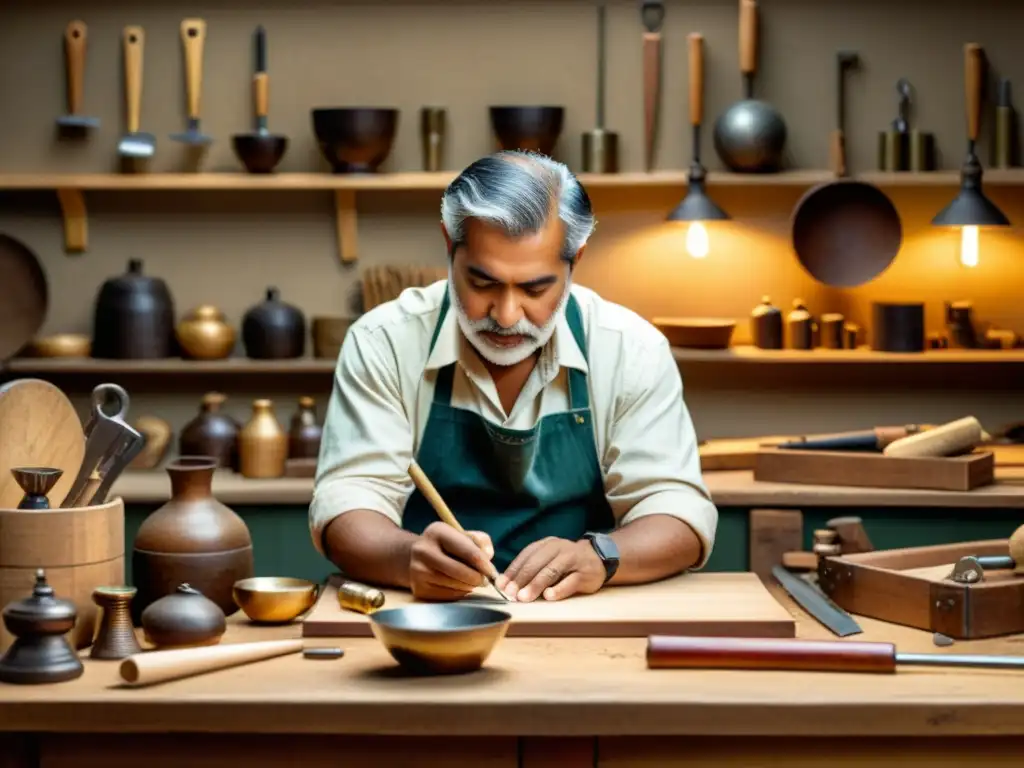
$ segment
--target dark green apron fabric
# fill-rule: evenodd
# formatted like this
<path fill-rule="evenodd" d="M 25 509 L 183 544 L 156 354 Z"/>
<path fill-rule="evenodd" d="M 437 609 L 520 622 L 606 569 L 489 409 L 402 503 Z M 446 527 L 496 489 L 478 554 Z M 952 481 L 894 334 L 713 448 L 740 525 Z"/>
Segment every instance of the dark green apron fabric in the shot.
<path fill-rule="evenodd" d="M 577 541 L 586 531 L 612 531 L 614 519 L 606 498 L 594 433 L 586 374 L 576 369 L 568 369 L 570 411 L 545 415 L 531 430 L 513 430 L 494 425 L 475 413 L 450 405 L 456 362 L 439 369 L 432 405 L 416 460 L 465 529 L 487 532 L 495 546 L 494 563 L 501 573 L 528 544 L 548 536 Z M 421 493 L 416 489 L 405 504 L 402 528 L 419 534 L 438 517 Z M 586 358 L 586 342 L 581 313 L 575 297 L 570 296 L 566 309 L 568 325 L 579 348 Z M 431 352 L 450 305 L 446 292 L 430 346 Z"/>

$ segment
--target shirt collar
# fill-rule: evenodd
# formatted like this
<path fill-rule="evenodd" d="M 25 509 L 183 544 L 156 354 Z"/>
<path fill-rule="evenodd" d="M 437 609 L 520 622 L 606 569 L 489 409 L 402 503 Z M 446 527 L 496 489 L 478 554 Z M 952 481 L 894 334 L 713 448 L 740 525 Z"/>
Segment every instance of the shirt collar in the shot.
<path fill-rule="evenodd" d="M 425 366 L 426 370 L 436 370 L 456 362 L 459 358 L 460 350 L 465 349 L 467 353 L 472 349 L 467 339 L 465 344 L 457 319 L 455 307 L 450 306 L 440 328 L 434 347 L 429 356 Z M 586 358 L 576 342 L 564 311 L 560 315 L 551 339 L 542 351 L 541 357 L 554 362 L 560 367 L 574 368 L 586 374 L 589 370 Z"/>

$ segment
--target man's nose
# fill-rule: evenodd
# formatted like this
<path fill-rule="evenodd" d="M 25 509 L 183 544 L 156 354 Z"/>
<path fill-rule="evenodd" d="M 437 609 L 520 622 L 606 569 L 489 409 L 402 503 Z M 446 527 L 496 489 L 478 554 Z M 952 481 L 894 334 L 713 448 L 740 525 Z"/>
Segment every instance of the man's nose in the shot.
<path fill-rule="evenodd" d="M 503 328 L 509 328 L 514 326 L 522 318 L 523 314 L 522 309 L 516 297 L 512 291 L 504 291 L 493 307 L 491 314 L 492 319 L 496 322 Z"/>

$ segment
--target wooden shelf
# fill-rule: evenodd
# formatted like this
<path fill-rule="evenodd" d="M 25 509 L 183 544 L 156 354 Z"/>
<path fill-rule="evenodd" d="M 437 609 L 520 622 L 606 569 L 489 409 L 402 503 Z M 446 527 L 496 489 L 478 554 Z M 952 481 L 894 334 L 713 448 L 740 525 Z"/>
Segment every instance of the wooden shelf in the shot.
<path fill-rule="evenodd" d="M 72 174 L 30 173 L 0 174 L 0 191 L 55 191 L 61 207 L 65 233 L 65 251 L 80 254 L 88 249 L 88 217 L 83 193 L 94 191 L 331 191 L 334 195 L 339 259 L 346 264 L 358 259 L 356 192 L 421 191 L 441 191 L 456 177 L 456 171 L 367 174 L 287 173 L 265 175 L 229 172 L 131 174 L 99 173 Z M 824 170 L 803 170 L 766 174 L 708 173 L 708 186 L 789 187 L 809 187 L 836 179 L 832 172 Z M 647 173 L 579 174 L 580 181 L 590 189 L 653 187 L 683 188 L 689 176 L 685 170 Z M 853 177 L 883 187 L 956 186 L 961 178 L 958 171 L 929 172 L 867 172 Z M 994 186 L 1024 186 L 1024 168 L 1003 170 L 986 170 L 984 183 Z"/>
<path fill-rule="evenodd" d="M 455 178 L 457 170 L 436 172 L 408 172 L 369 174 L 285 173 L 262 175 L 228 172 L 128 174 L 105 173 L 57 174 L 0 173 L 0 190 L 43 190 L 74 189 L 82 191 L 124 191 L 147 190 L 180 191 L 306 191 L 314 190 L 389 191 L 441 191 Z M 708 173 L 707 184 L 713 186 L 808 186 L 834 180 L 834 174 L 826 170 L 802 170 L 767 174 Z M 578 174 L 584 186 L 596 188 L 667 187 L 685 186 L 688 179 L 687 171 L 661 171 L 657 172 L 626 172 L 614 174 Z M 959 171 L 911 172 L 872 172 L 856 174 L 851 178 L 887 187 L 940 186 L 957 185 L 960 178 Z M 1024 186 L 1024 168 L 1003 170 L 991 169 L 984 171 L 983 184 L 995 186 Z"/>
<path fill-rule="evenodd" d="M 1006 350 L 941 350 L 918 353 L 884 353 L 865 348 L 854 350 L 764 350 L 747 346 L 738 346 L 723 350 L 672 348 L 675 359 L 681 364 L 728 364 L 773 366 L 890 365 L 910 366 L 949 365 L 1024 365 L 1024 349 Z M 13 358 L 4 365 L 4 372 L 20 375 L 113 375 L 122 374 L 145 375 L 248 374 L 331 374 L 336 368 L 336 359 L 303 358 L 292 360 L 258 360 L 236 357 L 214 361 L 195 361 L 178 359 L 140 360 L 104 360 L 88 358 Z"/>
<path fill-rule="evenodd" d="M 716 505 L 737 507 L 775 506 L 838 507 L 867 506 L 917 508 L 951 507 L 1024 509 L 1024 467 L 1003 467 L 996 470 L 996 483 L 966 492 L 849 487 L 760 482 L 753 479 L 751 471 L 703 471 L 703 479 Z M 268 506 L 281 505 L 307 506 L 312 498 L 313 480 L 309 478 L 252 479 L 224 470 L 217 470 L 213 482 L 213 494 L 225 504 Z M 163 504 L 170 496 L 170 484 L 166 471 L 157 470 L 127 471 L 120 476 L 111 489 L 111 497 L 121 496 L 126 503 Z"/>

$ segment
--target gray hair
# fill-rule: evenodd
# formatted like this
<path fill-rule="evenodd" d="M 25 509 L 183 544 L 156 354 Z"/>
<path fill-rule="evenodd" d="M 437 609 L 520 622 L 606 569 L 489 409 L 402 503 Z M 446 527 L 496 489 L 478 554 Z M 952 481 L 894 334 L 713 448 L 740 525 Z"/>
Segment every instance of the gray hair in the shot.
<path fill-rule="evenodd" d="M 478 160 L 467 167 L 448 187 L 442 197 L 441 208 L 442 220 L 451 242 L 451 256 L 464 241 L 466 220 L 475 219 L 499 226 L 513 238 L 538 232 L 545 226 L 552 211 L 552 203 L 557 199 L 557 213 L 564 225 L 565 235 L 561 258 L 570 262 L 587 242 L 596 224 L 589 197 L 579 181 L 566 165 L 541 154 L 521 151 L 501 151 Z"/>

